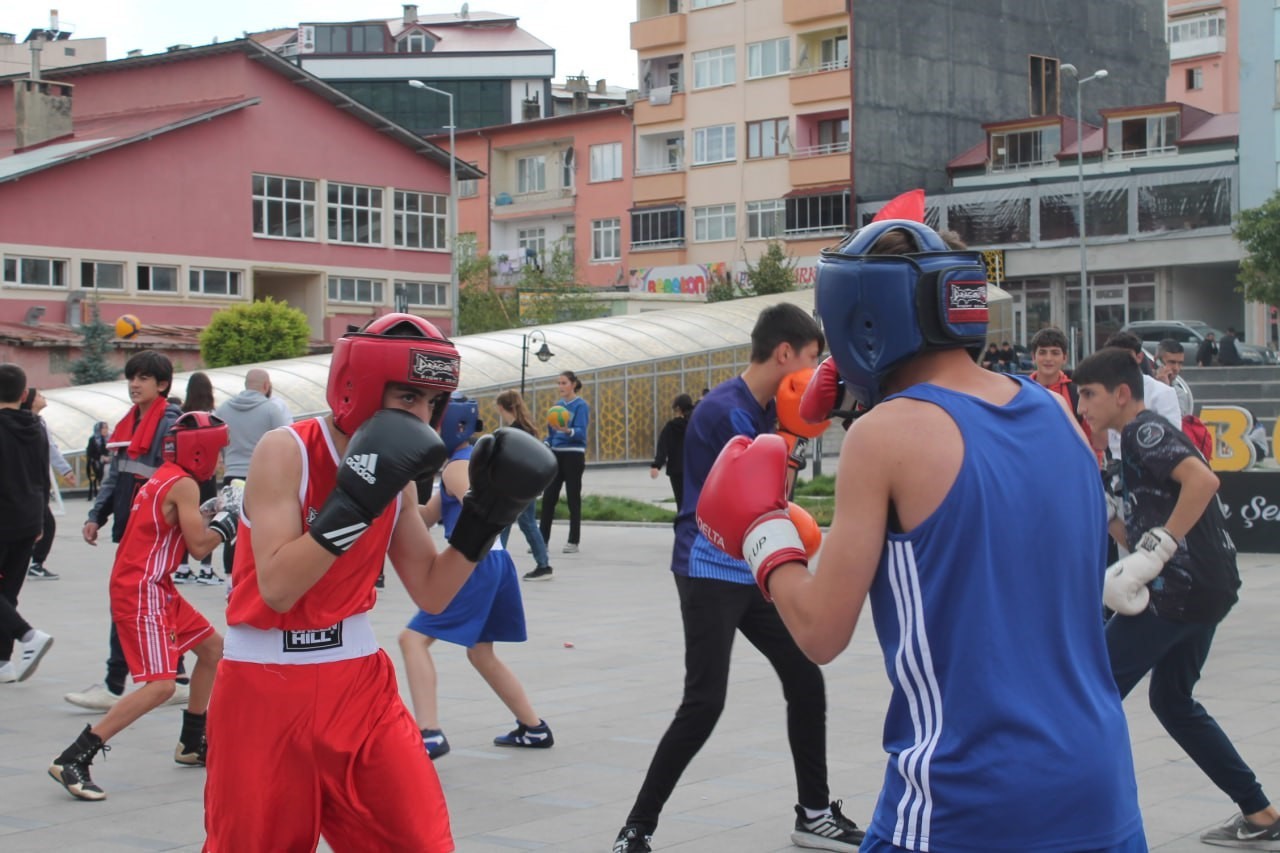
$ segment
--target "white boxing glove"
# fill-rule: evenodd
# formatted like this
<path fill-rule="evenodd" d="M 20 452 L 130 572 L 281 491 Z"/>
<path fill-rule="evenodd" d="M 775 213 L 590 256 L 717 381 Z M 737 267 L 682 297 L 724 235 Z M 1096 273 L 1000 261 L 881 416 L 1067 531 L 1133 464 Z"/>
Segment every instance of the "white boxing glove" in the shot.
<path fill-rule="evenodd" d="M 1156 527 L 1147 531 L 1130 554 L 1108 567 L 1104 580 L 1103 602 L 1109 608 L 1121 615 L 1137 615 L 1145 610 L 1149 602 L 1148 583 L 1158 577 L 1165 565 L 1177 550 L 1178 544 L 1168 530 L 1162 527 Z"/>
<path fill-rule="evenodd" d="M 1108 491 L 1105 496 L 1107 507 L 1107 519 L 1108 525 L 1112 521 L 1118 518 L 1123 520 L 1124 516 L 1123 509 L 1123 499 L 1119 496 L 1112 494 Z"/>

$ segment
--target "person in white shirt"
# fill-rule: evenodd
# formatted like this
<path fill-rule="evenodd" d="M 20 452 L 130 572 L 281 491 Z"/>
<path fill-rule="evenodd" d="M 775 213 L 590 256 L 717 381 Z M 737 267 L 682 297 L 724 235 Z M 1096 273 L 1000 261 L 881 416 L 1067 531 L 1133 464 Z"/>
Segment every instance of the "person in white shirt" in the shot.
<path fill-rule="evenodd" d="M 1157 353 L 1157 363 L 1156 378 L 1172 387 L 1177 397 L 1181 413 L 1184 417 L 1195 414 L 1193 394 L 1187 382 L 1180 376 L 1186 357 L 1182 344 L 1170 337 L 1159 342 Z"/>

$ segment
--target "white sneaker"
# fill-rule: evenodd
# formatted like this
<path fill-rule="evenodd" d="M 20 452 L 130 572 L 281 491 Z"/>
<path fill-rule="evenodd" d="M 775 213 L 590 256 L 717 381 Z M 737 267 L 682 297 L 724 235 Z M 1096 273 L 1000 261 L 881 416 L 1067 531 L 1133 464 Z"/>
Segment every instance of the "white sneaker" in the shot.
<path fill-rule="evenodd" d="M 575 554 L 579 552 L 579 548 L 578 544 L 574 543 L 568 543 L 562 548 L 562 553 L 567 554 Z"/>
<path fill-rule="evenodd" d="M 80 692 L 72 692 L 64 695 L 64 700 L 71 704 L 90 710 L 105 711 L 113 707 L 120 697 L 110 692 L 104 684 L 94 684 Z"/>
<path fill-rule="evenodd" d="M 0 683 L 12 683 L 17 680 L 16 671 L 10 661 L 6 661 L 0 665 Z"/>
<path fill-rule="evenodd" d="M 41 661 L 53 644 L 54 638 L 46 633 L 36 629 L 30 642 L 21 642 L 22 654 L 21 659 L 14 665 L 17 681 L 22 682 L 33 676 Z"/>
<path fill-rule="evenodd" d="M 164 704 L 171 705 L 184 706 L 188 704 L 190 690 L 189 684 L 175 683 L 175 690 L 173 696 Z"/>

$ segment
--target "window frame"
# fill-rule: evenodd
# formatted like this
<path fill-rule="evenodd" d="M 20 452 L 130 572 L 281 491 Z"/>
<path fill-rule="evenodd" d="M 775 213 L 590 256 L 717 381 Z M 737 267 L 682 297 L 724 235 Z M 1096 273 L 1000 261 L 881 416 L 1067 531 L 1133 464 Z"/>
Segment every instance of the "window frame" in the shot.
<path fill-rule="evenodd" d="M 594 183 L 621 180 L 623 175 L 623 154 L 621 142 L 609 142 L 589 146 L 590 162 L 590 173 L 589 182 Z"/>
<path fill-rule="evenodd" d="M 779 117 L 746 122 L 747 149 L 745 155 L 746 160 L 777 158 L 789 156 L 791 152 L 788 117 Z M 772 139 L 773 153 L 765 153 L 766 130 L 769 126 L 773 126 Z M 757 153 L 752 154 L 753 142 Z"/>
<path fill-rule="evenodd" d="M 419 251 L 449 251 L 449 196 L 442 194 L 392 188 L 392 245 L 397 248 Z M 415 211 L 402 207 L 411 197 L 416 198 L 418 207 Z M 429 211 L 424 208 L 427 199 L 432 200 L 433 210 Z M 411 230 L 416 233 L 417 245 L 409 240 Z M 426 244 L 428 233 L 432 237 L 430 246 Z"/>
<path fill-rule="evenodd" d="M 252 219 L 253 237 L 263 239 L 317 241 L 316 227 L 319 203 L 318 180 L 260 173 L 253 173 L 252 180 L 253 214 Z M 272 233 L 270 229 L 272 223 L 270 215 L 272 204 L 278 204 L 282 233 Z M 299 223 L 299 235 L 283 233 L 288 231 L 291 222 Z M 274 195 L 270 193 L 272 181 L 280 181 L 280 195 Z M 297 184 L 299 191 L 298 197 L 291 197 L 287 191 L 291 184 Z M 297 217 L 290 220 L 289 212 L 296 209 Z M 261 219 L 264 230 L 259 230 L 258 220 Z M 258 187 L 260 180 L 262 185 L 261 192 Z M 306 197 L 309 189 L 311 198 Z"/>
<path fill-rule="evenodd" d="M 736 81 L 736 48 L 732 45 L 693 52 L 692 56 L 694 70 L 692 91 L 734 85 Z"/>
<path fill-rule="evenodd" d="M 529 195 L 546 192 L 546 154 L 539 154 L 518 158 L 516 162 L 517 182 L 516 195 Z M 529 187 L 530 180 L 537 178 L 534 183 L 541 184 L 534 188 Z"/>
<path fill-rule="evenodd" d="M 122 292 L 126 290 L 125 279 L 126 271 L 124 262 L 110 261 L 81 260 L 80 265 L 80 281 L 79 285 L 81 289 L 91 289 L 97 291 L 105 290 Z M 105 287 L 98 284 L 99 272 L 98 267 L 116 267 L 119 272 L 119 285 L 114 287 L 109 286 Z M 91 272 L 86 278 L 86 269 Z"/>
<path fill-rule="evenodd" d="M 622 260 L 621 217 L 615 217 L 606 219 L 592 220 L 591 225 L 592 249 L 591 262 L 609 262 Z M 612 243 L 612 253 L 607 253 L 609 244 Z"/>
<path fill-rule="evenodd" d="M 685 211 L 684 207 L 663 206 L 658 208 L 634 210 L 630 211 L 631 221 L 631 250 L 663 249 L 683 247 L 686 243 L 686 234 Z M 658 237 L 637 241 L 637 235 L 642 235 L 654 232 Z"/>
<path fill-rule="evenodd" d="M 36 256 L 5 254 L 1 263 L 0 279 L 6 286 L 21 287 L 58 288 L 65 289 L 69 287 L 69 263 L 68 259 Z M 47 265 L 48 281 L 41 281 L 24 278 L 23 273 L 24 265 L 31 264 Z"/>
<path fill-rule="evenodd" d="M 188 267 L 187 291 L 189 295 L 196 295 L 208 297 L 237 299 L 243 297 L 243 291 L 242 287 L 243 275 L 242 271 L 218 268 L 194 267 Z M 222 274 L 227 276 L 225 293 L 207 291 L 205 279 L 209 273 Z"/>
<path fill-rule="evenodd" d="M 737 240 L 736 227 L 736 203 L 724 203 L 726 204 L 708 205 L 693 208 L 694 230 L 693 241 L 699 243 Z"/>
<path fill-rule="evenodd" d="M 745 239 L 751 240 L 766 239 L 781 239 L 786 233 L 786 203 L 784 198 L 750 201 L 746 203 L 747 234 Z M 771 221 L 776 225 L 771 230 L 763 227 L 765 221 Z"/>
<path fill-rule="evenodd" d="M 791 40 L 789 36 L 748 43 L 747 50 L 746 79 L 751 80 L 788 75 L 791 70 Z M 771 47 L 774 61 L 774 71 L 764 71 L 764 60 L 767 54 L 766 47 Z M 760 66 L 759 70 L 753 73 L 753 66 Z M 779 51 L 783 54 L 780 58 Z"/>
<path fill-rule="evenodd" d="M 359 305 L 381 306 L 386 304 L 386 280 L 354 276 L 344 276 L 328 275 L 326 282 L 326 297 L 328 303 Z M 350 282 L 352 287 L 352 298 L 342 298 L 341 291 L 343 282 Z M 359 289 L 362 284 L 369 285 L 369 300 L 360 299 Z M 337 293 L 335 297 L 335 284 Z"/>
<path fill-rule="evenodd" d="M 326 233 L 328 242 L 347 245 L 372 246 L 384 246 L 383 221 L 385 217 L 386 193 L 384 188 L 329 180 L 326 184 Z M 342 235 L 347 228 L 351 229 L 352 239 L 344 239 Z M 358 239 L 362 228 L 367 229 L 368 239 Z M 368 200 L 362 204 L 361 199 L 363 193 L 368 193 Z M 344 200 L 344 196 L 349 190 L 352 196 L 350 200 Z M 336 190 L 337 201 L 332 200 Z"/>
<path fill-rule="evenodd" d="M 413 307 L 428 308 L 449 308 L 450 282 L 444 282 L 396 279 L 393 283 L 393 293 L 403 287 L 406 295 L 406 304 Z M 431 288 L 439 298 L 439 301 L 431 302 L 422 301 L 421 297 L 424 288 Z M 411 288 L 416 288 L 418 296 L 416 300 L 408 297 L 408 293 Z"/>
<path fill-rule="evenodd" d="M 180 295 L 181 282 L 180 269 L 177 265 L 139 263 L 136 264 L 135 277 L 136 292 L 160 295 Z M 157 269 L 172 272 L 173 282 L 173 288 L 168 290 L 158 290 L 153 287 L 154 273 Z M 146 271 L 147 286 L 143 286 L 144 271 Z"/>
<path fill-rule="evenodd" d="M 736 123 L 731 123 L 693 129 L 694 142 L 691 165 L 696 166 L 710 165 L 736 162 Z M 713 131 L 719 131 L 719 143 L 723 156 L 718 159 L 708 159 L 709 142 Z"/>

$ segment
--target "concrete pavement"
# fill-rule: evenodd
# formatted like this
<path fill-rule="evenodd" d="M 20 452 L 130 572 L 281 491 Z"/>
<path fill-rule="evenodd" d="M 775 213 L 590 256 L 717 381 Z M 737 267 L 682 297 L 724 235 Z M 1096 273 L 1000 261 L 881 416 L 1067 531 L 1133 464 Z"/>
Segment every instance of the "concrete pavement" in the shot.
<path fill-rule="evenodd" d="M 667 567 L 671 533 L 667 527 L 587 525 L 578 555 L 562 555 L 565 525 L 557 521 L 552 537 L 553 582 L 523 584 L 531 640 L 498 648 L 554 731 L 558 744 L 548 752 L 495 749 L 491 738 L 513 727 L 509 714 L 467 663 L 462 648 L 436 645 L 442 723 L 454 750 L 438 762 L 460 853 L 530 850 L 597 853 L 608 850 L 681 694 L 682 642 L 674 590 Z M 47 764 L 95 716 L 65 703 L 61 695 L 102 679 L 108 626 L 106 583 L 112 550 L 79 541 L 84 501 L 70 501 L 49 564 L 63 579 L 27 583 L 20 606 L 29 621 L 55 635 L 57 643 L 31 681 L 0 686 L 0 850 L 10 853 L 50 850 L 118 853 L 165 850 L 198 851 L 202 842 L 202 770 L 178 767 L 171 757 L 180 722 L 179 708 L 161 708 L 115 739 L 110 755 L 94 764 L 94 777 L 110 795 L 103 803 L 76 802 L 44 774 Z M 789 850 L 794 784 L 784 733 L 784 708 L 776 679 L 766 662 L 746 643 L 737 644 L 728 706 L 714 735 L 677 787 L 655 839 L 655 850 L 676 853 L 771 853 Z M 1280 605 L 1280 556 L 1245 555 L 1243 600 L 1220 630 L 1199 694 L 1274 795 L 1280 791 L 1280 670 L 1275 613 Z M 864 824 L 873 807 L 884 766 L 878 738 L 889 691 L 868 614 L 849 649 L 826 669 L 829 697 L 829 769 L 832 792 L 852 818 Z M 1231 815 L 1233 808 L 1153 720 L 1141 686 L 1127 703 L 1148 838 L 1153 849 L 1174 853 L 1210 850 L 1196 841 L 1198 831 Z M 666 477 L 650 481 L 647 468 L 591 468 L 585 491 L 655 500 L 670 496 Z M 378 636 L 399 663 L 394 638 L 414 610 L 393 576 L 372 615 Z M 183 592 L 220 627 L 223 623 L 222 588 L 190 585 Z M 511 546 L 521 570 L 533 567 L 516 533 Z"/>

